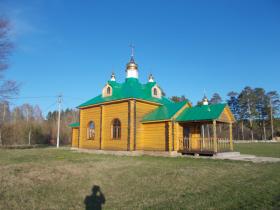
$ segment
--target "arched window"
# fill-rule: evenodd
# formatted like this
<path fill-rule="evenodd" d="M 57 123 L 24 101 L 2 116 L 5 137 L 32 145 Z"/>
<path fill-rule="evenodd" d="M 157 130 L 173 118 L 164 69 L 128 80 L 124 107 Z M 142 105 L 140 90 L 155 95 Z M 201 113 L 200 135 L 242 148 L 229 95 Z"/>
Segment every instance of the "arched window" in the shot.
<path fill-rule="evenodd" d="M 111 88 L 109 87 L 107 87 L 107 95 L 110 95 L 111 93 Z"/>
<path fill-rule="evenodd" d="M 90 121 L 88 124 L 87 132 L 87 136 L 89 140 L 93 140 L 95 137 L 95 125 L 93 121 Z"/>
<path fill-rule="evenodd" d="M 121 137 L 121 123 L 119 119 L 114 119 L 112 122 L 112 139 L 120 139 Z"/>
<path fill-rule="evenodd" d="M 109 84 L 107 84 L 103 87 L 102 92 L 102 97 L 105 97 L 112 96 L 113 89 L 112 88 Z"/>
<path fill-rule="evenodd" d="M 151 95 L 156 98 L 161 98 L 162 94 L 161 89 L 156 85 L 152 87 L 151 91 Z"/>
<path fill-rule="evenodd" d="M 154 88 L 153 91 L 153 95 L 157 96 L 158 94 L 157 88 Z"/>

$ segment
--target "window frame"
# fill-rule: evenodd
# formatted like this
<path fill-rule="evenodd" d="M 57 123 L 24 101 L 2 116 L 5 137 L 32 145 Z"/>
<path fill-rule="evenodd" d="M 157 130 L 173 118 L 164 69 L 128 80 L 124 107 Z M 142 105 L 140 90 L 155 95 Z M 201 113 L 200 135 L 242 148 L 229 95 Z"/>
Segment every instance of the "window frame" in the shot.
<path fill-rule="evenodd" d="M 107 95 L 111 95 L 111 87 L 109 85 L 106 90 Z"/>
<path fill-rule="evenodd" d="M 157 86 L 159 85 L 154 85 L 151 89 L 151 93 L 152 97 L 159 98 L 159 100 L 162 96 L 162 90 Z"/>
<path fill-rule="evenodd" d="M 122 134 L 121 127 L 121 122 L 119 118 L 114 118 L 111 123 L 111 139 L 114 140 L 121 140 L 121 132 Z M 118 121 L 119 125 L 115 125 L 115 122 Z M 116 134 L 115 136 L 115 132 L 116 130 Z M 115 127 L 116 126 L 118 127 Z"/>
<path fill-rule="evenodd" d="M 158 90 L 155 86 L 153 89 L 153 94 L 154 96 L 158 96 Z"/>
<path fill-rule="evenodd" d="M 93 120 L 90 120 L 87 125 L 87 140 L 94 140 L 96 135 L 95 128 L 95 124 Z M 93 126 L 93 128 L 90 128 L 91 122 Z M 92 129 L 92 134 L 91 132 Z"/>

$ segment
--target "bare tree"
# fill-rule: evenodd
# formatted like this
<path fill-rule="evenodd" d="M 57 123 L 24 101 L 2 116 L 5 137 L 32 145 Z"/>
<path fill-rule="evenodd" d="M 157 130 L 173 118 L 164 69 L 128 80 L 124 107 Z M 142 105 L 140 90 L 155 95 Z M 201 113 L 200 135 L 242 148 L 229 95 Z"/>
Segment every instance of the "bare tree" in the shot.
<path fill-rule="evenodd" d="M 8 66 L 8 57 L 13 49 L 13 45 L 9 38 L 10 25 L 8 20 L 3 18 L 0 18 L 0 100 L 5 100 L 14 95 L 18 94 L 19 89 L 19 85 L 16 81 L 10 80 L 5 79 L 4 74 L 5 70 L 7 70 Z"/>

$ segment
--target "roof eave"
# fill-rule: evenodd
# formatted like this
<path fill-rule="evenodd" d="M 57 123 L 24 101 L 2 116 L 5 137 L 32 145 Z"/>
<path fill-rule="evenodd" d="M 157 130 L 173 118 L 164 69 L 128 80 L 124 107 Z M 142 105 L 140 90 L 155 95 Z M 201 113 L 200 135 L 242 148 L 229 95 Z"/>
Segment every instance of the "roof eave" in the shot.
<path fill-rule="evenodd" d="M 171 121 L 171 119 L 161 119 L 159 120 L 153 120 L 145 121 L 141 121 L 141 123 L 145 124 L 149 123 L 153 123 L 166 122 Z"/>
<path fill-rule="evenodd" d="M 105 102 L 98 103 L 84 106 L 79 106 L 76 108 L 80 109 L 87 108 L 95 106 L 97 106 L 105 104 L 116 103 L 125 101 L 134 100 L 142 102 L 145 102 L 150 104 L 159 105 L 163 105 L 162 103 L 154 102 L 142 99 L 136 98 L 124 98 L 126 99 L 112 100 Z"/>

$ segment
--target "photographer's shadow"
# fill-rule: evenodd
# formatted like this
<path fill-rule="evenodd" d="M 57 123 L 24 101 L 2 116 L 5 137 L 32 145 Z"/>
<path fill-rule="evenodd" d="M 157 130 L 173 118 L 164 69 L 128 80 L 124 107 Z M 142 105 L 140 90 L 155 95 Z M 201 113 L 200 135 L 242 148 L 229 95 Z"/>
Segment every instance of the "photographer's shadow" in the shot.
<path fill-rule="evenodd" d="M 102 209 L 102 205 L 105 204 L 105 197 L 103 193 L 101 191 L 100 187 L 96 185 L 95 184 L 92 188 L 92 194 L 86 197 L 84 201 L 85 206 L 85 210 L 100 210 Z"/>

